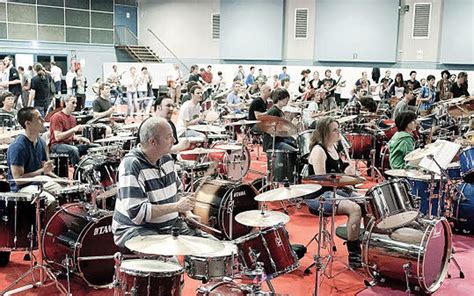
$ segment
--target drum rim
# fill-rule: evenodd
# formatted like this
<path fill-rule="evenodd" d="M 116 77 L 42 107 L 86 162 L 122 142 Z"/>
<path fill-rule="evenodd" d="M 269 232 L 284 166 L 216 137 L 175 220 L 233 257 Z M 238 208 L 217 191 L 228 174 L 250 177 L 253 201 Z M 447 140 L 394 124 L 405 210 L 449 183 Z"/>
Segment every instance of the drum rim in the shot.
<path fill-rule="evenodd" d="M 272 152 L 279 153 L 297 154 L 298 152 L 299 151 L 286 150 L 276 149 L 278 150 L 269 149 L 265 151 L 266 153 L 267 154 Z"/>
<path fill-rule="evenodd" d="M 120 265 L 120 272 L 129 275 L 143 277 L 148 277 L 161 278 L 179 275 L 185 272 L 184 271 L 183 267 L 178 264 L 173 263 L 160 260 L 148 259 L 143 259 L 130 259 L 122 261 Z M 130 267 L 124 267 L 123 264 L 132 264 L 139 262 L 143 262 L 164 263 L 171 266 L 178 267 L 178 269 L 161 272 L 159 270 L 155 271 L 144 271 L 133 269 Z M 160 276 L 153 276 L 158 275 Z"/>
<path fill-rule="evenodd" d="M 229 281 L 222 280 L 218 281 L 207 283 L 206 286 L 200 286 L 197 290 L 198 292 L 203 293 L 207 293 L 211 292 L 216 288 L 224 284 L 230 284 L 234 287 L 237 288 L 242 291 L 242 290 L 239 285 L 232 280 L 233 281 Z M 207 287 L 208 284 L 211 287 Z"/>

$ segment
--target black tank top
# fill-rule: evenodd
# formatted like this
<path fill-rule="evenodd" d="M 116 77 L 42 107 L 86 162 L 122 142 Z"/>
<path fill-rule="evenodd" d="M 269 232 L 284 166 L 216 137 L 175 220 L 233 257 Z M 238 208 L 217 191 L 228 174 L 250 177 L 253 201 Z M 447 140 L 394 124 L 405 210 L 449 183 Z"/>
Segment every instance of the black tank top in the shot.
<path fill-rule="evenodd" d="M 350 165 L 348 164 L 343 162 L 341 158 L 337 159 L 338 160 L 333 159 L 329 153 L 326 148 L 319 144 L 316 144 L 319 146 L 325 151 L 326 155 L 325 168 L 326 166 L 326 174 L 333 173 L 344 173 L 344 170 Z M 315 194 L 318 196 L 327 191 L 331 191 L 334 189 L 331 187 L 323 187 Z"/>

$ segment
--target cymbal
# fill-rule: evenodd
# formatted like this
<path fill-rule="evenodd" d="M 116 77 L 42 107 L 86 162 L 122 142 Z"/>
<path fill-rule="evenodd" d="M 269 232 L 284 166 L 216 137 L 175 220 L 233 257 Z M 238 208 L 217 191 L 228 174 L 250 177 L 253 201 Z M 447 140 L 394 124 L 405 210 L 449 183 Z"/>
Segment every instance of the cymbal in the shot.
<path fill-rule="evenodd" d="M 283 107 L 282 110 L 284 112 L 299 114 L 301 113 L 301 109 L 299 108 L 294 107 L 290 106 L 286 105 L 288 106 Z"/>
<path fill-rule="evenodd" d="M 118 189 L 114 185 L 114 187 L 100 194 L 96 197 L 97 200 L 110 198 L 111 197 L 117 194 Z"/>
<path fill-rule="evenodd" d="M 125 245 L 128 249 L 142 254 L 170 256 L 177 255 L 177 256 L 190 255 L 198 256 L 200 255 L 218 252 L 225 248 L 225 245 L 219 241 L 201 237 L 182 235 L 175 237 L 172 235 L 151 235 L 147 236 L 136 236 L 126 242 Z"/>
<path fill-rule="evenodd" d="M 42 183 L 53 182 L 66 184 L 73 183 L 77 183 L 78 181 L 71 180 L 67 179 L 59 178 L 54 178 L 47 176 L 35 176 L 37 177 L 23 178 L 11 179 L 11 181 L 18 182 L 26 182 L 24 183 L 31 182 Z"/>
<path fill-rule="evenodd" d="M 220 115 L 221 114 L 215 111 L 208 111 L 205 116 L 205 121 L 209 122 L 213 122 L 219 119 Z"/>
<path fill-rule="evenodd" d="M 198 148 L 194 148 L 196 149 L 189 150 L 185 150 L 178 153 L 180 155 L 192 155 L 201 154 L 218 153 L 223 153 L 224 151 L 220 149 L 212 149 Z"/>
<path fill-rule="evenodd" d="M 27 199 L 32 197 L 33 193 L 23 192 L 0 192 L 0 199 L 19 199 L 19 198 L 23 199 Z"/>
<path fill-rule="evenodd" d="M 193 130 L 205 133 L 217 133 L 224 132 L 225 130 L 225 128 L 220 126 L 208 125 L 192 125 L 194 126 L 189 126 L 186 128 Z"/>
<path fill-rule="evenodd" d="M 260 123 L 257 123 L 257 128 L 262 131 L 274 136 L 286 137 L 291 136 L 297 134 L 297 130 L 296 126 L 289 121 L 283 118 L 277 116 L 267 115 L 263 115 L 259 117 Z"/>
<path fill-rule="evenodd" d="M 254 198 L 257 201 L 268 202 L 275 201 L 279 201 L 289 199 L 302 197 L 313 193 L 317 191 L 323 187 L 317 184 L 299 184 L 297 185 L 292 185 L 288 187 L 282 187 L 274 189 L 273 190 L 261 193 Z"/>
<path fill-rule="evenodd" d="M 242 150 L 242 146 L 241 145 L 233 144 L 224 144 L 220 145 L 217 145 L 219 146 L 214 148 L 216 149 L 228 151 L 233 151 Z"/>
<path fill-rule="evenodd" d="M 132 124 L 128 124 L 119 126 L 120 129 L 137 129 L 139 128 L 141 123 L 130 123 Z"/>
<path fill-rule="evenodd" d="M 240 224 L 252 227 L 270 227 L 281 223 L 286 224 L 290 220 L 289 216 L 283 213 L 272 211 L 251 210 L 249 211 L 242 212 L 235 216 L 235 220 Z"/>
<path fill-rule="evenodd" d="M 134 136 L 114 136 L 106 138 L 95 140 L 94 143 L 99 143 L 116 142 L 122 142 L 131 140 L 135 140 L 137 138 Z"/>
<path fill-rule="evenodd" d="M 246 118 L 246 115 L 242 114 L 230 114 L 222 116 L 223 119 L 242 119 Z"/>
<path fill-rule="evenodd" d="M 439 146 L 434 144 L 436 144 L 437 143 L 434 143 L 427 145 L 423 148 L 419 148 L 411 152 L 404 157 L 405 162 L 406 161 L 414 161 L 422 159 L 422 158 L 432 154 L 436 152 L 437 151 Z"/>
<path fill-rule="evenodd" d="M 201 137 L 180 137 L 179 139 L 178 137 L 178 142 L 180 141 L 184 141 L 186 140 L 191 143 L 200 143 L 205 142 L 205 138 Z"/>
<path fill-rule="evenodd" d="M 339 124 L 340 124 L 352 121 L 358 117 L 357 115 L 349 115 L 351 116 L 347 116 L 336 119 Z"/>
<path fill-rule="evenodd" d="M 334 187 L 341 187 L 351 185 L 355 185 L 363 183 L 365 180 L 364 178 L 359 176 L 349 175 L 341 173 L 331 173 L 333 174 L 315 175 L 309 176 L 303 180 L 314 182 L 323 186 Z"/>
<path fill-rule="evenodd" d="M 431 179 L 431 175 L 423 173 L 423 172 L 416 170 L 415 170 L 394 169 L 385 171 L 386 174 L 393 177 L 408 178 L 418 179 L 429 180 Z M 439 175 L 438 177 L 437 175 L 435 179 L 439 179 Z"/>
<path fill-rule="evenodd" d="M 225 126 L 232 126 L 247 125 L 256 124 L 262 121 L 258 120 L 240 120 L 238 121 L 237 121 L 225 124 Z"/>

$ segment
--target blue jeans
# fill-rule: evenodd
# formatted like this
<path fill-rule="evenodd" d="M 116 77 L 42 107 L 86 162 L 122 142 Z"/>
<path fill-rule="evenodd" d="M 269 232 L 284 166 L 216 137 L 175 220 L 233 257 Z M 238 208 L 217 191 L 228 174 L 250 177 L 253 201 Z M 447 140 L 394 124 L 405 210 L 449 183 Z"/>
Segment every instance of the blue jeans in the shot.
<path fill-rule="evenodd" d="M 51 151 L 54 153 L 61 154 L 68 154 L 72 165 L 74 166 L 78 164 L 81 156 L 86 154 L 89 148 L 98 146 L 100 145 L 92 144 L 80 144 L 76 146 L 75 145 L 63 144 L 55 144 L 51 147 Z"/>
<path fill-rule="evenodd" d="M 40 113 L 43 118 L 44 118 L 46 113 L 47 113 L 48 106 L 35 106 L 35 107 Z"/>
<path fill-rule="evenodd" d="M 127 115 L 133 115 L 132 113 L 139 111 L 135 109 L 137 98 L 137 92 L 126 92 L 127 99 L 128 103 Z"/>
<path fill-rule="evenodd" d="M 59 94 L 57 93 L 61 94 L 61 81 L 58 81 L 54 82 L 54 83 L 56 91 L 56 94 Z"/>
<path fill-rule="evenodd" d="M 308 207 L 316 211 L 320 210 L 319 209 L 320 204 L 320 200 L 319 198 L 316 198 L 312 199 L 308 199 L 304 200 Z M 323 204 L 323 210 L 324 214 L 329 215 L 332 213 L 332 205 L 333 201 L 331 200 L 325 200 Z M 336 196 L 339 197 L 351 197 L 352 195 L 343 190 L 337 189 L 336 192 Z M 325 199 L 328 199 L 333 197 L 333 191 L 331 190 L 332 191 L 328 191 L 324 192 L 321 196 Z M 335 210 L 337 211 L 337 208 L 340 201 L 336 201 L 336 206 Z"/>

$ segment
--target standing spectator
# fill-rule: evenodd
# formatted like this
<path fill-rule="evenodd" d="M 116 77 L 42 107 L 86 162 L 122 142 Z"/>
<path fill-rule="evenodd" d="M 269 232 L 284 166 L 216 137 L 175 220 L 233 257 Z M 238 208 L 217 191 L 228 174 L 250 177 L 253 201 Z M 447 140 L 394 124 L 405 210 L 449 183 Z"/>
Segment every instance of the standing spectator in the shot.
<path fill-rule="evenodd" d="M 202 72 L 201 76 L 205 83 L 206 82 L 207 84 L 211 84 L 213 80 L 212 67 L 211 65 L 208 65 L 206 71 Z"/>
<path fill-rule="evenodd" d="M 52 61 L 51 64 L 51 74 L 55 87 L 56 92 L 57 94 L 61 94 L 61 88 L 62 72 L 61 68 L 60 68 L 57 66 L 55 61 Z"/>
<path fill-rule="evenodd" d="M 77 101 L 75 108 L 75 111 L 80 111 L 84 108 L 85 104 L 86 96 L 87 80 L 85 76 L 83 75 L 81 67 L 75 70 L 76 76 L 73 80 L 73 86 L 75 94 L 75 97 Z"/>
<path fill-rule="evenodd" d="M 148 85 L 150 81 L 150 77 L 148 73 L 147 67 L 142 67 L 140 74 L 138 78 L 138 82 L 137 86 L 138 96 L 140 100 L 139 105 L 140 110 L 145 111 L 147 115 L 148 114 L 150 110 L 151 105 L 148 103 L 152 101 L 150 99 L 148 96 Z"/>
<path fill-rule="evenodd" d="M 467 82 L 467 73 L 465 72 L 460 72 L 457 77 L 457 82 L 453 83 L 450 89 L 453 98 L 458 98 L 463 96 L 467 97 L 470 95 L 468 91 Z"/>
<path fill-rule="evenodd" d="M 1 63 L 0 61 L 0 92 L 2 92 L 6 90 L 8 90 L 7 84 L 8 80 L 8 75 L 6 69 L 5 71 L 5 66 L 2 61 Z"/>
<path fill-rule="evenodd" d="M 50 80 L 48 76 L 47 76 L 43 67 L 39 62 L 33 66 L 36 74 L 31 80 L 31 87 L 29 97 L 28 106 L 34 106 L 40 113 L 43 118 L 47 111 L 47 109 L 50 103 Z"/>
<path fill-rule="evenodd" d="M 183 77 L 182 73 L 178 65 L 179 64 L 173 64 L 173 69 L 170 70 L 167 75 L 167 82 L 171 99 L 175 102 L 175 105 L 178 105 L 180 103 L 181 95 L 182 84 L 184 80 Z"/>
<path fill-rule="evenodd" d="M 245 77 L 245 73 L 244 72 L 243 67 L 244 66 L 240 65 L 238 66 L 238 70 L 234 76 L 234 81 L 239 80 L 239 81 L 243 81 Z"/>
<path fill-rule="evenodd" d="M 250 67 L 250 72 L 247 77 L 245 83 L 248 88 L 250 86 L 254 83 L 255 79 L 254 75 L 255 69 L 255 67 L 253 66 Z"/>
<path fill-rule="evenodd" d="M 289 80 L 290 80 L 290 76 L 291 75 L 287 74 L 287 68 L 288 67 L 284 66 L 282 68 L 282 73 L 279 74 L 278 79 L 281 81 L 286 78 Z"/>
<path fill-rule="evenodd" d="M 69 69 L 69 70 L 66 75 L 66 83 L 67 93 L 68 95 L 72 95 L 74 91 L 73 88 L 73 81 L 76 76 L 76 73 L 74 69 L 74 66 L 71 66 Z"/>
<path fill-rule="evenodd" d="M 127 116 L 131 116 L 135 117 L 134 111 L 135 113 L 137 109 L 138 111 L 137 98 L 137 93 L 138 77 L 136 73 L 136 68 L 132 66 L 129 71 L 123 78 L 122 84 L 126 87 L 126 95 L 128 102 Z"/>
<path fill-rule="evenodd" d="M 341 98 L 342 90 L 346 85 L 345 81 L 342 76 L 341 73 L 341 69 L 339 68 L 337 68 L 335 74 L 336 72 L 335 82 L 336 80 L 336 87 L 334 93 L 336 101 L 337 106 L 340 106 L 341 102 Z"/>
<path fill-rule="evenodd" d="M 3 59 L 3 63 L 5 67 L 5 70 L 8 76 L 8 78 L 6 82 L 4 82 L 4 87 L 9 89 L 8 90 L 15 96 L 15 105 L 17 108 L 22 107 L 21 104 L 22 103 L 18 104 L 18 99 L 21 94 L 21 82 L 19 74 L 17 70 L 13 65 L 13 58 L 9 55 Z"/>
<path fill-rule="evenodd" d="M 20 77 L 22 89 L 22 93 L 21 95 L 23 106 L 27 106 L 28 102 L 29 95 L 29 91 L 31 86 L 32 72 L 32 66 L 28 66 L 28 71 L 24 71 L 24 68 L 21 66 L 17 68 L 20 74 Z"/>

